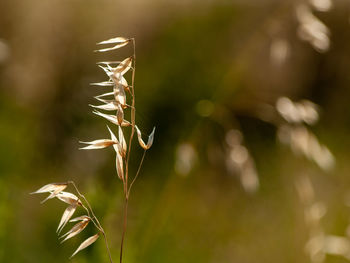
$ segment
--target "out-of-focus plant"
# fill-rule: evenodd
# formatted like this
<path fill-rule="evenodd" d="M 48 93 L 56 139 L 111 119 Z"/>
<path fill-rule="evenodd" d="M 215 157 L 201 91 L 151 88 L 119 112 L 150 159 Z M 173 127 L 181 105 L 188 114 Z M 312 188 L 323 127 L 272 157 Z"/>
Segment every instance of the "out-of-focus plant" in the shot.
<path fill-rule="evenodd" d="M 326 232 L 322 225 L 321 220 L 325 215 L 327 211 L 326 205 L 322 202 L 316 200 L 314 188 L 310 179 L 306 174 L 296 180 L 296 187 L 299 197 L 304 209 L 304 218 L 308 231 L 308 240 L 305 246 L 305 250 L 309 257 L 312 263 L 323 263 L 327 254 L 331 255 L 341 256 L 350 261 L 350 237 L 325 234 Z"/>

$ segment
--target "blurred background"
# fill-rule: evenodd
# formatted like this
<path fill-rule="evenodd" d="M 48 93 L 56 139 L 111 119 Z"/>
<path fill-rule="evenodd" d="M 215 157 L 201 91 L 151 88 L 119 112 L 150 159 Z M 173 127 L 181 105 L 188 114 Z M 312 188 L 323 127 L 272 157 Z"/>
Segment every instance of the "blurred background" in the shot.
<path fill-rule="evenodd" d="M 96 65 L 96 61 L 121 59 L 132 54 L 131 46 L 103 54 L 94 53 L 97 42 L 118 36 L 136 37 L 137 64 L 135 89 L 138 126 L 147 134 L 156 126 L 155 144 L 147 154 L 141 174 L 133 189 L 129 205 L 129 217 L 125 248 L 125 262 L 161 263 L 192 262 L 235 262 L 244 263 L 267 262 L 348 262 L 350 258 L 350 140 L 350 88 L 350 3 L 345 0 L 154 0 L 150 1 L 102 0 L 0 0 L 0 262 L 70 262 L 69 257 L 81 242 L 94 233 L 93 226 L 60 246 L 55 231 L 66 205 L 58 200 L 50 200 L 40 206 L 43 196 L 28 195 L 47 183 L 74 180 L 91 203 L 108 236 L 114 260 L 118 262 L 121 233 L 123 200 L 122 185 L 116 176 L 113 150 L 79 151 L 79 140 L 86 141 L 107 137 L 106 121 L 93 115 L 88 104 L 95 103 L 93 97 L 105 91 L 104 87 L 91 87 L 89 83 L 105 80 L 105 75 Z M 108 262 L 103 241 L 99 241 L 73 258 L 72 262 Z M 141 152 L 135 148 L 130 172 L 135 172 Z"/>

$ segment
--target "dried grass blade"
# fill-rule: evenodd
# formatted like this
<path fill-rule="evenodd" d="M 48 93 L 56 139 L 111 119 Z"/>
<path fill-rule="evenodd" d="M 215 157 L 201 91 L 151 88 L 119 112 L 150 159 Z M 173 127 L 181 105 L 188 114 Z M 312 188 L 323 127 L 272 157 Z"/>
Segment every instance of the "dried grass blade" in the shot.
<path fill-rule="evenodd" d="M 55 197 L 56 195 L 53 193 L 51 193 L 48 197 L 41 201 L 40 204 L 42 204 L 46 202 L 46 201 Z"/>
<path fill-rule="evenodd" d="M 114 133 L 112 131 L 107 124 L 107 127 L 111 137 L 111 140 L 118 142 L 118 140 Z"/>
<path fill-rule="evenodd" d="M 115 37 L 117 38 L 112 38 L 104 41 L 98 42 L 97 45 L 106 44 L 110 44 L 123 43 L 128 42 L 131 40 L 123 37 Z"/>
<path fill-rule="evenodd" d="M 35 194 L 49 192 L 55 192 L 57 193 L 62 191 L 69 185 L 66 183 L 50 183 L 52 184 L 48 184 L 42 187 L 36 191 L 29 194 Z"/>
<path fill-rule="evenodd" d="M 126 96 L 124 88 L 122 85 L 116 85 L 114 88 L 114 96 L 117 103 L 120 103 L 125 109 L 126 103 Z"/>
<path fill-rule="evenodd" d="M 95 235 L 90 237 L 81 243 L 80 245 L 77 249 L 72 255 L 70 258 L 71 258 L 75 255 L 80 251 L 84 249 L 92 244 L 98 239 L 99 235 L 100 234 L 95 234 Z"/>
<path fill-rule="evenodd" d="M 113 71 L 113 75 L 118 79 L 119 79 L 118 76 L 115 75 L 119 74 L 123 75 L 129 70 L 130 70 L 132 63 L 132 57 L 129 57 L 122 61 Z"/>
<path fill-rule="evenodd" d="M 116 118 L 117 116 L 118 125 L 121 126 L 124 120 L 124 113 L 121 105 L 119 104 L 117 109 Z"/>
<path fill-rule="evenodd" d="M 148 149 L 152 146 L 154 138 L 155 128 L 156 127 L 154 127 L 151 133 L 148 138 L 148 141 L 146 147 L 147 145 L 147 149 Z"/>
<path fill-rule="evenodd" d="M 64 188 L 61 190 L 59 188 L 59 190 L 51 192 L 49 196 L 42 201 L 40 203 L 42 204 L 48 200 L 53 198 L 57 196 Z"/>
<path fill-rule="evenodd" d="M 135 124 L 135 128 L 137 132 L 138 140 L 138 141 L 140 145 L 143 149 L 147 149 L 147 147 L 143 140 L 142 139 L 141 131 L 139 129 Z"/>
<path fill-rule="evenodd" d="M 97 97 L 95 97 L 95 99 L 106 104 L 111 103 L 115 103 L 115 100 L 113 99 L 104 99 Z"/>
<path fill-rule="evenodd" d="M 118 132 L 119 142 L 120 146 L 121 154 L 124 158 L 126 156 L 127 146 L 127 144 L 121 127 L 119 125 Z"/>
<path fill-rule="evenodd" d="M 98 65 L 100 64 L 109 65 L 114 64 L 118 64 L 122 61 L 103 61 L 95 63 Z"/>
<path fill-rule="evenodd" d="M 114 92 L 109 92 L 107 93 L 106 93 L 93 97 L 97 99 L 102 97 L 114 95 Z"/>
<path fill-rule="evenodd" d="M 141 132 L 137 126 L 135 124 L 135 128 L 137 132 L 138 138 L 139 143 L 142 148 L 146 150 L 147 150 L 152 146 L 154 138 L 155 128 L 155 126 L 153 129 L 151 133 L 148 138 L 147 144 L 142 140 L 142 136 Z"/>
<path fill-rule="evenodd" d="M 120 125 L 116 116 L 114 115 L 105 114 L 98 111 L 93 111 L 93 113 L 104 118 L 114 124 L 119 126 L 126 127 L 131 125 L 130 122 L 129 122 L 125 120 L 122 121 L 121 125 Z"/>
<path fill-rule="evenodd" d="M 91 218 L 89 216 L 85 215 L 81 216 L 80 216 L 70 220 L 70 222 L 75 222 L 83 220 L 91 220 Z"/>
<path fill-rule="evenodd" d="M 111 136 L 111 140 L 113 140 L 119 143 L 113 145 L 113 147 L 116 153 L 121 152 L 121 147 L 120 143 L 113 132 L 112 131 L 109 127 L 108 125 L 107 127 Z"/>
<path fill-rule="evenodd" d="M 114 115 L 105 114 L 98 111 L 93 111 L 93 113 L 104 118 L 109 121 L 113 123 L 114 124 L 119 125 L 119 123 L 117 117 Z"/>
<path fill-rule="evenodd" d="M 121 77 L 119 83 L 120 84 L 126 89 L 128 88 L 128 84 L 126 79 L 123 77 Z"/>
<path fill-rule="evenodd" d="M 116 168 L 118 177 L 122 180 L 124 180 L 124 175 L 123 162 L 123 158 L 118 150 L 117 152 L 116 150 Z"/>
<path fill-rule="evenodd" d="M 97 86 L 113 86 L 114 84 L 114 82 L 108 81 L 102 81 L 104 82 L 90 83 L 90 85 Z"/>
<path fill-rule="evenodd" d="M 66 234 L 62 236 L 62 238 L 65 237 L 65 239 L 60 242 L 62 243 L 71 238 L 77 235 L 82 231 L 85 229 L 89 222 L 89 220 L 84 220 L 74 225 L 71 230 L 66 233 Z"/>
<path fill-rule="evenodd" d="M 77 206 L 76 204 L 73 204 L 68 207 L 67 207 L 62 216 L 58 227 L 56 232 L 60 233 L 60 232 L 64 227 L 69 220 L 71 218 L 75 211 Z"/>
<path fill-rule="evenodd" d="M 67 192 L 60 192 L 56 197 L 60 200 L 66 203 L 71 205 L 80 204 L 80 202 L 79 198 L 75 195 L 71 193 Z"/>
<path fill-rule="evenodd" d="M 122 73 L 116 73 L 112 75 L 111 78 L 116 86 L 122 85 L 124 89 L 128 89 L 128 85 L 127 81 L 122 75 Z"/>
<path fill-rule="evenodd" d="M 121 43 L 109 48 L 99 49 L 100 50 L 95 50 L 95 52 L 104 52 L 114 50 L 125 46 L 129 43 L 127 42 L 123 43 Z"/>
<path fill-rule="evenodd" d="M 107 103 L 102 105 L 93 105 L 89 104 L 90 107 L 91 105 L 91 107 L 99 109 L 108 111 L 112 111 L 117 110 L 118 107 L 117 106 L 115 102 L 113 103 L 114 102 L 109 102 L 111 103 Z"/>
<path fill-rule="evenodd" d="M 108 147 L 116 143 L 115 141 L 108 139 L 99 139 L 101 140 L 96 140 L 89 142 L 79 142 L 85 144 L 90 144 L 90 145 L 79 149 L 89 150 L 92 149 L 100 149 Z"/>
<path fill-rule="evenodd" d="M 113 74 L 109 69 L 100 65 L 98 65 L 107 75 L 107 76 L 111 77 Z"/>

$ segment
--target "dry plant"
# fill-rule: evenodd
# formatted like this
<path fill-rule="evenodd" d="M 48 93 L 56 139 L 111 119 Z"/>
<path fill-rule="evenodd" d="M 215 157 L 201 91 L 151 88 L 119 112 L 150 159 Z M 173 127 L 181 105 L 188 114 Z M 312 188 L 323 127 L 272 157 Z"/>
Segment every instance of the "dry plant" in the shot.
<path fill-rule="evenodd" d="M 330 50 L 331 42 L 331 31 L 327 25 L 316 15 L 320 12 L 327 13 L 333 8 L 333 4 L 332 0 L 301 0 L 294 2 L 290 9 L 288 7 L 286 14 L 289 14 L 292 9 L 295 14 L 297 37 L 302 41 L 309 43 L 313 49 L 320 53 L 325 53 Z M 275 33 L 276 29 L 272 29 L 273 35 L 270 47 L 270 57 L 273 62 L 278 65 L 283 64 L 291 54 L 292 45 L 285 35 L 286 33 L 282 26 Z"/>
<path fill-rule="evenodd" d="M 249 149 L 244 141 L 244 133 L 241 128 L 240 121 L 236 116 L 247 116 L 270 124 L 275 128 L 278 141 L 282 144 L 288 146 L 295 155 L 306 157 L 308 160 L 313 161 L 324 171 L 329 171 L 334 167 L 335 159 L 328 147 L 321 143 L 309 127 L 315 125 L 319 119 L 319 106 L 308 100 L 293 101 L 286 97 L 279 97 L 274 104 L 267 104 L 258 106 L 249 112 L 242 112 L 238 113 L 234 112 L 228 108 L 221 107 L 218 111 L 210 116 L 215 123 L 219 124 L 224 134 L 224 139 L 219 139 L 222 145 L 215 155 L 215 158 L 221 157 L 222 163 L 225 167 L 227 174 L 239 176 L 238 177 L 244 190 L 248 193 L 255 193 L 259 188 L 259 176 L 256 168 L 254 159 Z M 189 164 L 194 162 L 190 156 L 196 155 L 196 150 L 194 146 L 191 146 L 191 151 L 186 147 L 186 151 L 181 151 L 181 155 L 177 154 L 176 165 L 181 164 L 187 167 L 194 167 Z M 187 160 L 181 160 L 186 156 Z M 181 170 L 175 166 L 177 171 Z M 213 150 L 208 148 L 208 152 Z"/>
<path fill-rule="evenodd" d="M 95 97 L 99 101 L 104 104 L 98 105 L 89 105 L 94 108 L 93 113 L 104 118 L 118 127 L 118 138 L 113 132 L 111 128 L 107 126 L 110 135 L 110 139 L 100 139 L 88 142 L 80 142 L 88 145 L 80 149 L 89 150 L 106 148 L 112 146 L 116 154 L 116 169 L 118 178 L 122 181 L 125 201 L 124 210 L 124 218 L 120 252 L 120 263 L 122 263 L 124 243 L 127 221 L 128 202 L 131 189 L 139 174 L 147 150 L 152 146 L 154 137 L 155 127 L 149 136 L 146 144 L 143 140 L 140 131 L 135 122 L 135 94 L 134 90 L 136 57 L 135 50 L 135 42 L 134 38 L 129 39 L 121 37 L 117 37 L 98 43 L 98 45 L 112 45 L 114 46 L 96 50 L 96 52 L 105 52 L 117 49 L 125 46 L 131 43 L 133 46 L 133 55 L 121 61 L 99 62 L 98 65 L 108 75 L 108 80 L 91 84 L 97 86 L 112 87 L 112 91 L 103 94 Z M 32 194 L 49 193 L 49 195 L 42 203 L 50 199 L 56 198 L 64 202 L 69 204 L 68 208 L 64 211 L 57 229 L 59 235 L 68 222 L 78 222 L 67 232 L 59 237 L 64 238 L 61 243 L 77 235 L 86 228 L 90 221 L 93 223 L 97 230 L 96 234 L 83 241 L 71 257 L 92 244 L 102 235 L 104 238 L 110 262 L 113 263 L 112 257 L 109 249 L 106 234 L 99 221 L 86 198 L 81 194 L 73 181 L 63 183 L 53 183 L 43 186 Z M 129 164 L 132 142 L 136 130 L 139 144 L 144 150 L 137 170 L 133 178 L 129 173 Z M 87 214 L 71 220 L 71 218 L 78 207 L 84 208 Z M 131 127 L 130 135 L 127 142 L 124 135 L 124 129 Z M 70 184 L 78 195 L 64 191 Z M 130 86 L 124 75 L 130 71 L 132 72 Z M 130 121 L 125 119 L 124 111 L 130 110 Z M 107 111 L 116 111 L 116 114 L 106 114 L 101 112 L 96 109 Z M 128 99 L 127 93 L 131 97 Z"/>
<path fill-rule="evenodd" d="M 326 234 L 321 221 L 327 212 L 326 205 L 322 202 L 316 201 L 314 188 L 309 177 L 303 174 L 296 182 L 296 189 L 304 209 L 304 219 L 308 232 L 308 240 L 305 246 L 305 250 L 309 257 L 312 263 L 323 263 L 327 254 L 330 255 L 341 256 L 350 261 L 350 241 L 349 237 Z"/>
<path fill-rule="evenodd" d="M 274 104 L 257 103 L 249 109 L 238 109 L 239 113 L 222 103 L 208 100 L 202 100 L 197 103 L 197 113 L 202 117 L 209 117 L 210 121 L 217 123 L 224 134 L 215 146 L 207 149 L 209 162 L 225 167 L 227 174 L 236 175 L 239 179 L 244 190 L 249 193 L 255 193 L 259 188 L 259 178 L 254 159 L 244 141 L 244 133 L 236 116 L 246 116 L 272 124 L 276 131 L 278 141 L 289 146 L 294 154 L 301 155 L 314 162 L 323 170 L 330 170 L 334 165 L 335 159 L 332 153 L 324 144 L 320 143 L 316 135 L 311 131 L 310 127 L 317 123 L 319 116 L 319 107 L 311 101 L 303 100 L 295 102 L 285 96 L 278 98 Z M 326 53 L 330 48 L 331 42 L 330 38 L 331 33 L 328 27 L 318 17 L 318 12 L 329 12 L 334 6 L 333 0 L 299 0 L 297 1 L 282 1 L 277 7 L 273 18 L 269 17 L 260 27 L 262 31 L 266 29 L 273 34 L 270 49 L 271 62 L 281 65 L 286 62 L 291 53 L 291 45 L 286 36 L 288 27 L 279 24 L 290 22 L 288 17 L 292 17 L 299 40 L 308 42 L 318 53 Z M 178 174 L 185 175 L 189 174 L 194 167 L 200 152 L 199 148 L 203 145 L 202 141 L 198 141 L 185 139 L 192 142 L 180 142 L 177 147 L 174 169 Z M 241 58 L 236 58 L 235 62 L 244 60 L 252 54 L 254 43 L 264 42 L 265 34 L 257 34 L 251 38 L 246 46 L 245 51 L 240 53 Z M 231 67 L 241 70 L 239 64 Z M 277 21 L 279 17 L 283 23 Z"/>
<path fill-rule="evenodd" d="M 308 2 L 302 3 L 297 4 L 295 9 L 297 18 L 299 24 L 298 29 L 298 35 L 301 40 L 309 42 L 316 51 L 321 52 L 325 52 L 329 50 L 330 44 L 330 31 L 328 27 L 318 18 L 313 14 L 313 10 L 321 12 L 327 12 L 332 8 L 332 4 L 331 0 L 309 0 Z"/>
<path fill-rule="evenodd" d="M 240 181 L 244 190 L 249 193 L 254 193 L 258 190 L 259 186 L 259 179 L 257 171 L 255 167 L 255 163 L 248 149 L 244 144 L 244 138 L 242 132 L 238 129 L 231 129 L 226 132 L 225 136 L 225 140 L 227 147 L 225 147 L 225 163 L 226 169 L 229 174 L 235 174 L 239 175 Z"/>
<path fill-rule="evenodd" d="M 335 159 L 328 147 L 320 143 L 316 135 L 312 132 L 308 126 L 313 126 L 319 121 L 319 106 L 308 100 L 293 101 L 286 97 L 280 97 L 276 101 L 268 117 L 258 118 L 271 124 L 276 128 L 278 141 L 290 148 L 293 154 L 304 157 L 313 162 L 321 169 L 327 172 L 331 170 L 335 164 Z M 326 205 L 322 202 L 316 200 L 314 187 L 309 177 L 304 175 L 295 180 L 296 189 L 304 210 L 304 219 L 306 227 L 308 231 L 308 239 L 305 245 L 305 250 L 312 263 L 324 263 L 326 255 L 334 255 L 343 257 L 350 260 L 350 241 L 348 237 L 332 235 L 327 234 L 322 225 L 321 220 L 326 213 Z M 251 159 L 248 151 L 245 147 L 241 145 L 243 138 L 242 133 L 237 130 L 232 130 L 226 133 L 226 140 L 228 144 L 235 145 L 237 153 L 233 155 L 232 151 L 228 156 L 226 165 L 233 166 L 233 164 L 241 163 L 241 159 L 247 161 Z M 242 186 L 247 191 L 243 178 L 246 177 L 247 182 L 250 174 L 240 171 Z M 255 163 L 252 159 L 250 162 Z"/>
<path fill-rule="evenodd" d="M 276 130 L 276 136 L 278 141 L 289 148 L 294 155 L 303 157 L 313 162 L 321 169 L 327 172 L 331 170 L 335 164 L 335 158 L 326 145 L 322 144 L 310 128 L 318 122 L 320 107 L 314 103 L 308 100 L 293 101 L 286 97 L 279 97 L 273 105 L 265 105 L 257 108 L 266 110 L 247 113 L 251 117 L 270 123 Z M 303 175 L 295 180 L 296 189 L 304 211 L 304 220 L 308 236 L 304 247 L 306 253 L 312 263 L 321 263 L 325 262 L 326 255 L 331 255 L 340 256 L 350 261 L 350 237 L 327 234 L 321 222 L 326 213 L 326 206 L 323 202 L 317 201 L 315 191 L 309 176 Z M 239 124 L 239 120 L 234 117 L 239 114 L 233 113 L 226 109 L 226 114 L 214 114 L 210 117 L 215 120 L 224 130 L 225 139 L 223 140 L 223 146 L 220 154 L 214 154 L 222 157 L 228 174 L 238 176 L 244 190 L 248 193 L 255 193 L 259 187 L 259 179 L 254 160 L 244 142 L 244 136 Z M 192 167 L 179 157 L 176 159 L 188 167 Z M 196 152 L 195 148 L 191 145 L 191 152 Z M 191 155 L 187 154 L 187 161 L 191 160 Z"/>
<path fill-rule="evenodd" d="M 277 136 L 280 142 L 289 146 L 294 154 L 304 156 L 310 160 L 315 162 L 321 169 L 328 171 L 334 167 L 335 159 L 328 147 L 320 143 L 318 139 L 306 125 L 311 126 L 318 122 L 319 117 L 318 110 L 318 106 L 310 101 L 306 100 L 295 102 L 286 97 L 280 97 L 276 103 L 276 109 L 284 121 L 277 126 Z"/>

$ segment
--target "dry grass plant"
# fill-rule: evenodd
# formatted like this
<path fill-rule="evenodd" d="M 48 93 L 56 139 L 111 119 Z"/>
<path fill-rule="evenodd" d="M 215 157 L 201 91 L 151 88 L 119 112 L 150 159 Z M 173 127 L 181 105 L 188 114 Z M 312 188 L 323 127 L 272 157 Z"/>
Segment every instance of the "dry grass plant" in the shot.
<path fill-rule="evenodd" d="M 132 187 L 138 176 L 147 151 L 152 146 L 154 137 L 155 127 L 149 136 L 146 144 L 143 140 L 140 129 L 136 126 L 135 119 L 135 94 L 134 89 L 136 62 L 135 43 L 134 37 L 130 39 L 121 37 L 117 37 L 105 41 L 99 42 L 98 45 L 113 45 L 109 47 L 96 50 L 96 52 L 105 52 L 121 48 L 131 43 L 133 47 L 133 55 L 121 61 L 99 62 L 98 65 L 108 76 L 108 80 L 91 84 L 95 86 L 112 87 L 112 91 L 102 94 L 94 98 L 103 104 L 99 105 L 89 105 L 94 108 L 93 113 L 107 120 L 118 127 L 118 138 L 114 133 L 111 128 L 107 126 L 110 135 L 110 139 L 100 139 L 87 142 L 80 142 L 88 146 L 80 148 L 85 150 L 102 149 L 112 146 L 116 154 L 116 169 L 118 178 L 122 181 L 124 197 L 125 199 L 124 210 L 123 229 L 121 238 L 120 257 L 120 263 L 122 263 L 123 258 L 124 242 L 127 224 L 128 201 Z M 110 262 L 113 263 L 112 256 L 108 244 L 106 234 L 100 222 L 93 212 L 92 208 L 87 200 L 79 191 L 76 185 L 73 181 L 62 183 L 52 183 L 44 186 L 31 194 L 49 193 L 49 195 L 42 203 L 50 199 L 56 198 L 68 204 L 69 205 L 64 212 L 61 218 L 57 231 L 59 235 L 68 222 L 77 222 L 69 231 L 59 237 L 64 238 L 61 243 L 77 235 L 84 230 L 91 221 L 98 232 L 84 241 L 80 245 L 74 252 L 71 257 L 75 256 L 79 252 L 92 244 L 102 235 L 104 239 Z M 129 173 L 129 164 L 132 142 L 136 131 L 139 144 L 144 150 L 137 170 L 133 178 Z M 82 208 L 86 211 L 86 215 L 71 219 L 78 206 Z M 125 77 L 130 70 L 132 72 L 131 79 L 131 85 L 129 85 Z M 124 129 L 131 128 L 130 135 L 127 141 L 124 135 Z M 130 121 L 125 119 L 124 111 L 130 110 Z M 76 194 L 64 191 L 68 186 L 72 187 Z M 106 114 L 97 110 L 110 111 L 115 111 L 115 114 Z"/>
<path fill-rule="evenodd" d="M 312 263 L 322 263 L 326 261 L 326 256 L 329 255 L 337 256 L 345 258 L 346 260 L 350 260 L 350 240 L 348 235 L 344 235 L 344 236 L 327 234 L 322 224 L 322 220 L 327 212 L 327 206 L 321 201 L 317 201 L 314 187 L 310 178 L 306 175 L 301 175 L 296 181 L 295 186 L 304 211 L 304 220 L 308 233 L 308 239 L 304 247 L 306 253 Z"/>

